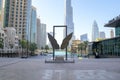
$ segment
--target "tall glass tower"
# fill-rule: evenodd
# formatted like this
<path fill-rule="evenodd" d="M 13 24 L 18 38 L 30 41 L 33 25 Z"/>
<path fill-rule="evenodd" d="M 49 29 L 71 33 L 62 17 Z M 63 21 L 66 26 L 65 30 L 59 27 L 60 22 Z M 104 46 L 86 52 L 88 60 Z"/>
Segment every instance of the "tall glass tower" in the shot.
<path fill-rule="evenodd" d="M 94 21 L 92 28 L 92 41 L 95 41 L 98 37 L 99 39 L 99 29 L 96 21 Z"/>
<path fill-rule="evenodd" d="M 71 0 L 65 0 L 65 25 L 67 25 L 67 35 L 71 33 L 72 31 L 74 34 L 74 29 L 73 16 L 73 9 L 71 5 Z M 65 29 L 64 31 L 64 38 L 65 36 Z"/>
<path fill-rule="evenodd" d="M 36 8 L 33 6 L 32 5 L 31 12 L 31 19 L 30 32 L 30 42 L 35 43 L 37 43 L 37 20 L 36 15 L 37 17 Z"/>
<path fill-rule="evenodd" d="M 73 32 L 73 36 L 74 35 L 74 28 L 73 17 L 73 9 L 71 5 L 71 0 L 65 0 L 65 20 L 64 24 L 67 25 L 67 35 Z M 71 38 L 71 39 L 69 43 L 69 48 L 71 46 L 72 42 L 73 39 L 74 41 L 74 36 Z M 66 29 L 64 29 L 63 33 L 63 37 L 67 36 L 66 35 L 66 31 L 65 33 Z"/>

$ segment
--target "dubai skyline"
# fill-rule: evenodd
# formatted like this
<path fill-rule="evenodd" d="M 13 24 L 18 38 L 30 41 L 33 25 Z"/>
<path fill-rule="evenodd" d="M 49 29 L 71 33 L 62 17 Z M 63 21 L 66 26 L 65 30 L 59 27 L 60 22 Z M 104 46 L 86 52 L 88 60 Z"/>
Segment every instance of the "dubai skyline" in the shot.
<path fill-rule="evenodd" d="M 72 0 L 71 5 L 72 3 L 73 11 L 73 16 L 74 28 L 76 39 L 80 39 L 79 38 L 81 34 L 87 33 L 88 35 L 89 40 L 91 41 L 92 37 L 92 24 L 95 19 L 98 24 L 98 26 L 100 31 L 104 31 L 106 35 L 107 39 L 108 38 L 110 37 L 110 33 L 109 35 L 111 29 L 114 29 L 112 28 L 108 28 L 104 27 L 104 24 L 108 22 L 108 20 L 109 20 L 119 15 L 120 14 L 119 5 L 120 1 L 118 0 L 110 0 L 108 5 L 108 1 L 106 0 L 99 0 L 101 1 L 95 0 L 90 1 L 86 0 Z M 37 9 L 37 16 L 42 20 L 40 21 L 47 24 L 47 32 L 51 32 L 54 25 L 60 25 L 64 24 L 64 8 L 65 10 L 64 3 L 66 1 L 62 0 L 49 0 L 51 1 L 47 0 L 33 0 L 33 4 Z"/>

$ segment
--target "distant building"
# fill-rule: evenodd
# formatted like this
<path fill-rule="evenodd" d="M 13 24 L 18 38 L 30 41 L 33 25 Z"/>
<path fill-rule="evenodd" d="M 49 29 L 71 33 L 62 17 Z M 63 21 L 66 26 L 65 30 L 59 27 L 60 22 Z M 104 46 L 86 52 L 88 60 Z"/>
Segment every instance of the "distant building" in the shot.
<path fill-rule="evenodd" d="M 41 32 L 40 34 L 41 25 L 40 20 L 41 19 L 37 18 L 37 48 L 40 49 L 41 48 L 40 44 L 41 38 L 40 36 Z"/>
<path fill-rule="evenodd" d="M 42 23 L 41 22 L 40 29 L 40 35 L 39 33 L 40 37 L 40 48 L 43 47 L 45 47 L 46 43 L 46 24 Z"/>
<path fill-rule="evenodd" d="M 31 12 L 31 19 L 30 32 L 30 42 L 33 43 L 37 43 L 37 20 L 36 16 L 37 18 L 36 8 L 33 6 L 32 5 Z"/>
<path fill-rule="evenodd" d="M 12 27 L 16 29 L 16 33 L 19 37 L 21 39 L 29 39 L 30 37 L 30 22 L 31 18 L 30 20 L 31 10 L 31 0 L 5 0 L 5 4 L 4 8 L 5 6 L 4 11 L 4 22 L 3 27 Z"/>
<path fill-rule="evenodd" d="M 0 0 L 0 27 L 3 27 L 3 23 L 4 17 L 3 18 L 4 14 L 4 1 L 6 0 Z"/>
<path fill-rule="evenodd" d="M 89 52 L 90 50 L 89 54 L 91 51 L 92 54 L 96 52 L 98 53 L 100 57 L 120 57 L 120 16 L 116 16 L 118 17 L 114 18 L 108 22 L 108 23 L 103 26 L 107 27 L 111 27 L 115 28 L 115 31 L 116 37 L 102 40 L 101 41 L 93 42 L 91 42 L 93 43 L 88 46 L 92 45 L 91 46 L 91 48 L 89 48 Z"/>
<path fill-rule="evenodd" d="M 114 33 L 113 29 L 111 29 L 110 34 L 110 38 L 113 38 L 114 37 Z"/>
<path fill-rule="evenodd" d="M 72 52 L 76 53 L 78 49 L 78 45 L 82 42 L 79 40 L 73 40 L 72 43 L 71 48 Z"/>
<path fill-rule="evenodd" d="M 74 29 L 73 16 L 73 9 L 71 5 L 71 0 L 65 0 L 65 25 L 67 25 L 67 35 L 69 35 L 72 31 L 73 33 L 73 37 L 72 37 L 70 42 L 69 43 L 69 47 L 72 43 L 72 40 L 74 40 Z M 66 29 L 64 29 L 63 34 L 64 37 L 66 37 Z"/>
<path fill-rule="evenodd" d="M 92 41 L 96 41 L 97 38 L 99 38 L 99 29 L 96 21 L 94 21 L 92 28 Z"/>
<path fill-rule="evenodd" d="M 84 34 L 80 36 L 81 41 L 88 41 L 88 37 L 87 34 Z"/>
<path fill-rule="evenodd" d="M 107 38 L 105 36 L 105 32 L 100 32 L 99 38 L 103 39 Z"/>

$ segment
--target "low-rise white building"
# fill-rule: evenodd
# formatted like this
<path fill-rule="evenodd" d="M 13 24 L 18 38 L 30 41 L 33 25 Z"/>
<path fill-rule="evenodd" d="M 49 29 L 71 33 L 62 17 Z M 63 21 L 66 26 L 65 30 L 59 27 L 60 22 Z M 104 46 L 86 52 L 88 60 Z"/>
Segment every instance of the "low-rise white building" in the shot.
<path fill-rule="evenodd" d="M 17 35 L 16 34 L 16 30 L 12 27 L 6 27 L 4 30 L 7 37 L 6 36 L 5 43 L 5 48 L 12 49 L 18 49 L 19 45 L 19 39 Z"/>

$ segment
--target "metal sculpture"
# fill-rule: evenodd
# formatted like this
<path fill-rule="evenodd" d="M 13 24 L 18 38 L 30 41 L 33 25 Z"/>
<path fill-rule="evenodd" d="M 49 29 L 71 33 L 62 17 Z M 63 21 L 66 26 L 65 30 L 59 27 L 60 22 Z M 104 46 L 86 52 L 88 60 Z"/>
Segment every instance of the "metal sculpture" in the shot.
<path fill-rule="evenodd" d="M 68 46 L 69 42 L 72 37 L 73 32 L 72 34 L 71 32 L 68 36 L 66 36 L 62 42 L 61 49 L 64 49 Z M 59 46 L 55 38 L 48 33 L 48 37 L 51 44 L 54 49 L 59 49 Z"/>

